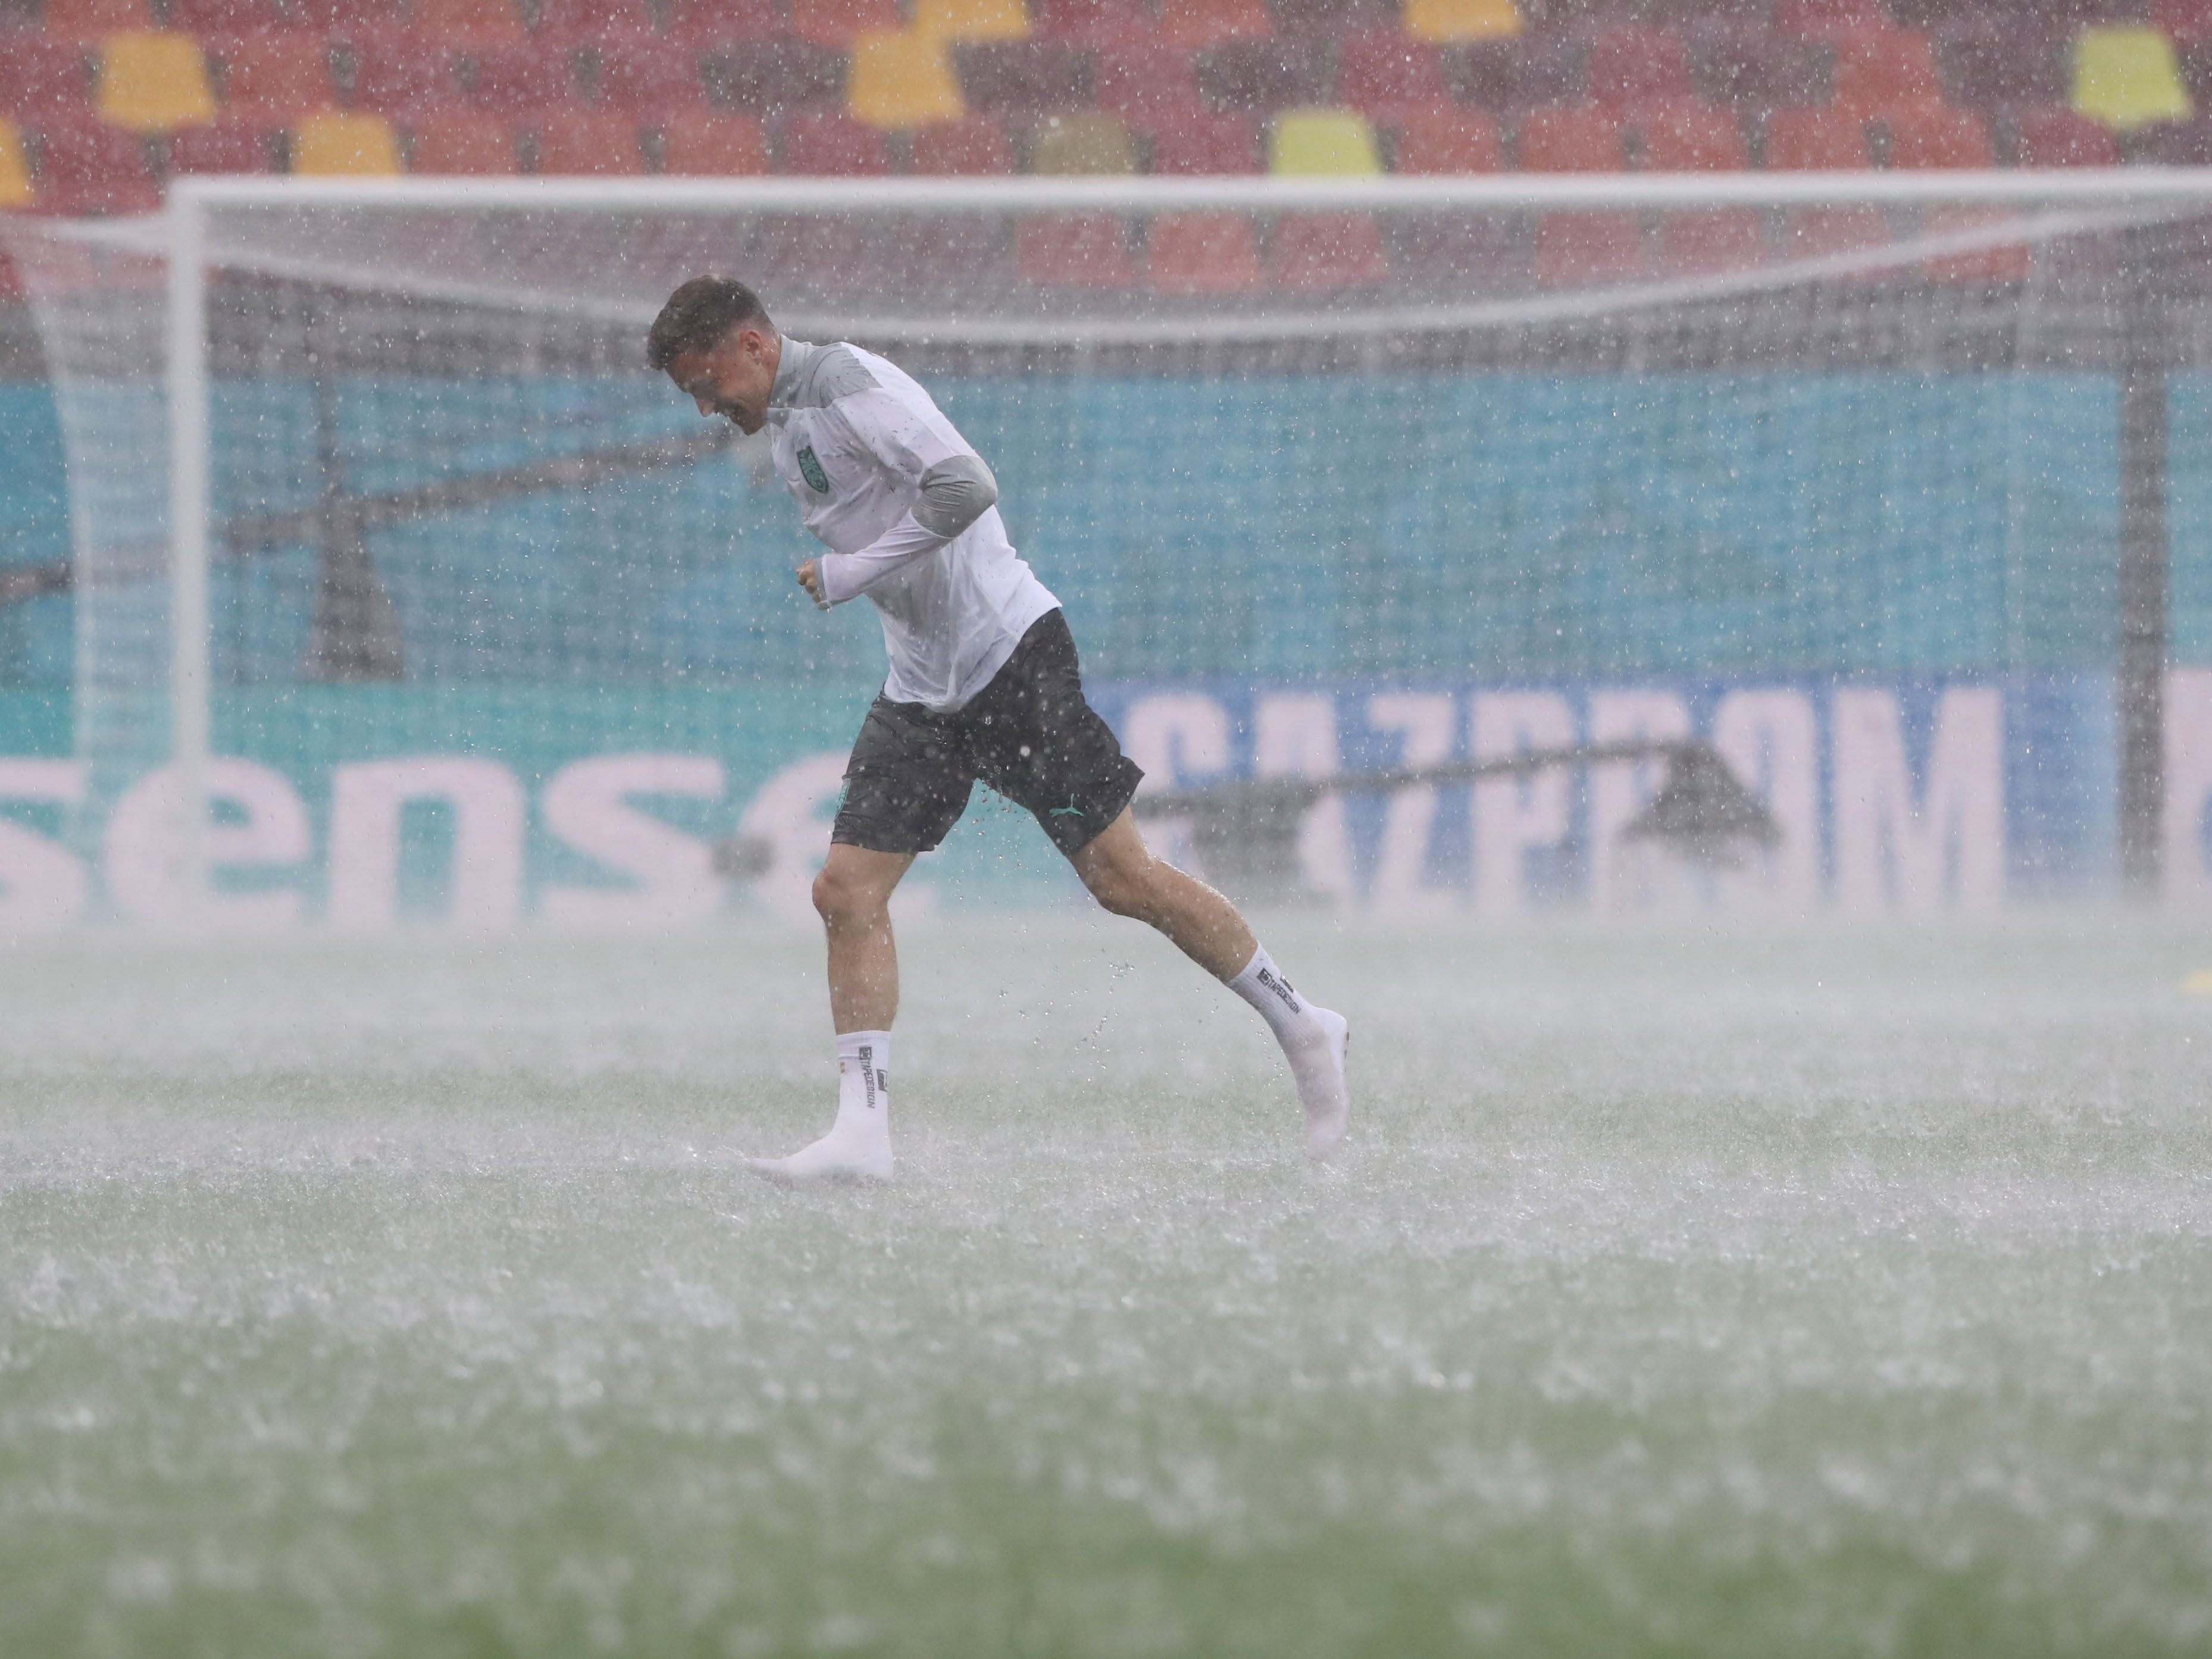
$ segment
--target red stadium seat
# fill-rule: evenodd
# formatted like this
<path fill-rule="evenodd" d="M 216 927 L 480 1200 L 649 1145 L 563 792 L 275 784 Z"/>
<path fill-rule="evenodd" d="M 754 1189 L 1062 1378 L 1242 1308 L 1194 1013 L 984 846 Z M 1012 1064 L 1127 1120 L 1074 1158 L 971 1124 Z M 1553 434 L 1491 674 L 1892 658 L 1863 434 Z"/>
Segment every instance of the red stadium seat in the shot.
<path fill-rule="evenodd" d="M 2110 129 L 2067 107 L 2049 107 L 2025 112 L 2014 118 L 2014 162 L 2021 167 L 2109 167 L 2120 165 L 2123 158 L 2118 143 Z"/>
<path fill-rule="evenodd" d="M 678 39 L 696 45 L 765 40 L 783 34 L 787 23 L 776 0 L 672 0 L 669 8 L 670 30 Z"/>
<path fill-rule="evenodd" d="M 1133 285 L 1134 276 L 1124 224 L 1117 216 L 1093 214 L 1035 216 L 1023 219 L 1018 226 L 1016 241 L 1018 270 L 1023 281 L 1040 287 L 1125 289 Z"/>
<path fill-rule="evenodd" d="M 323 33 L 337 43 L 356 43 L 371 40 L 389 40 L 407 33 L 407 19 L 402 0 L 286 0 L 289 21 L 293 26 Z"/>
<path fill-rule="evenodd" d="M 1620 118 L 1614 112 L 1593 106 L 1564 106 L 1532 110 L 1522 117 L 1516 132 L 1516 155 L 1522 170 L 1552 172 L 1613 172 L 1623 167 L 1622 128 Z"/>
<path fill-rule="evenodd" d="M 1656 100 L 1687 100 L 1695 96 L 1686 47 L 1682 37 L 1674 30 L 1643 25 L 1624 25 L 1604 29 L 1592 40 L 1584 73 L 1588 95 L 1599 103 L 1620 109 Z"/>
<path fill-rule="evenodd" d="M 1394 172 L 1409 174 L 1459 174 L 1494 173 L 1504 167 L 1503 147 L 1496 120 L 1486 112 L 1474 110 L 1442 110 L 1407 114 L 1395 128 Z"/>
<path fill-rule="evenodd" d="M 514 137 L 505 118 L 477 112 L 449 110 L 422 114 L 410 121 L 409 164 L 410 172 L 421 175 L 504 176 L 520 172 Z"/>
<path fill-rule="evenodd" d="M 1385 124 L 1409 112 L 1441 109 L 1450 101 L 1435 46 L 1395 33 L 1372 32 L 1345 39 L 1339 49 L 1337 100 Z"/>
<path fill-rule="evenodd" d="M 1697 102 L 1678 101 L 1647 106 L 1630 118 L 1631 136 L 1642 169 L 1656 172 L 1729 171 L 1748 167 L 1749 158 L 1740 127 L 1728 112 Z"/>
<path fill-rule="evenodd" d="M 956 46 L 954 54 L 965 102 L 969 110 L 1006 113 L 1035 113 L 1077 107 L 1087 101 L 1089 58 L 1083 50 L 1062 40 L 1035 39 Z"/>
<path fill-rule="evenodd" d="M 1759 24 L 1708 20 L 1691 27 L 1689 44 L 1693 82 L 1699 95 L 1708 101 L 1749 112 L 1819 103 L 1826 96 L 1827 75 L 1819 54 L 1804 41 L 1776 33 Z"/>
<path fill-rule="evenodd" d="M 1634 280 L 1644 274 L 1644 262 L 1640 227 L 1634 214 L 1612 211 L 1555 211 L 1544 214 L 1535 228 L 1534 262 L 1536 279 L 1544 287 L 1580 287 Z"/>
<path fill-rule="evenodd" d="M 939 176 L 991 176 L 1010 174 L 1014 171 L 1012 147 L 1003 124 L 990 115 L 973 114 L 962 118 L 933 124 L 915 130 L 910 137 L 912 171 L 918 174 Z"/>
<path fill-rule="evenodd" d="M 1163 213 L 1153 219 L 1148 229 L 1146 285 L 1157 292 L 1179 294 L 1224 294 L 1255 292 L 1265 285 L 1257 246 L 1249 220 L 1239 213 Z"/>
<path fill-rule="evenodd" d="M 1785 33 L 1825 38 L 1855 30 L 1880 29 L 1890 26 L 1893 19 L 1879 0 L 1778 0 L 1773 15 L 1774 27 Z"/>
<path fill-rule="evenodd" d="M 74 42 L 23 33 L 8 36 L 4 51 L 0 51 L 0 113 L 29 125 L 51 118 L 90 117 L 91 111 L 91 64 L 84 50 Z"/>
<path fill-rule="evenodd" d="M 1843 109 L 1815 107 L 1778 111 L 1767 119 L 1765 133 L 1764 163 L 1771 170 L 1859 170 L 1870 165 L 1863 123 L 1855 112 Z"/>
<path fill-rule="evenodd" d="M 462 99 L 456 54 L 446 45 L 403 37 L 366 40 L 354 48 L 349 103 L 356 107 L 391 116 L 457 106 Z"/>
<path fill-rule="evenodd" d="M 1525 228 L 1508 216 L 1463 210 L 1439 210 L 1392 215 L 1390 254 L 1393 270 L 1401 283 L 1430 288 L 1455 297 L 1523 291 L 1530 282 L 1530 239 Z"/>
<path fill-rule="evenodd" d="M 832 176 L 864 176 L 881 174 L 890 171 L 882 134 L 839 111 L 802 111 L 784 118 L 777 135 L 781 173 L 791 174 Z"/>
<path fill-rule="evenodd" d="M 1255 173 L 1261 169 L 1258 126 L 1250 116 L 1238 113 L 1195 112 L 1162 124 L 1152 131 L 1152 173 L 1168 175 L 1230 175 Z"/>
<path fill-rule="evenodd" d="M 1273 0 L 1271 9 L 1276 30 L 1285 34 L 1340 40 L 1364 33 L 1395 28 L 1401 21 L 1399 6 L 1392 0 Z"/>
<path fill-rule="evenodd" d="M 146 212 L 160 206 L 160 194 L 145 144 L 137 135 L 99 121 L 50 119 L 39 128 L 39 209 L 46 213 L 76 216 Z"/>
<path fill-rule="evenodd" d="M 1044 39 L 1095 47 L 1116 46 L 1147 40 L 1153 34 L 1153 19 L 1144 0 L 1036 0 L 1030 9 L 1034 33 Z"/>
<path fill-rule="evenodd" d="M 744 176 L 764 174 L 772 170 L 766 136 L 759 118 L 749 115 L 720 113 L 702 107 L 678 112 L 667 118 L 662 131 L 662 170 L 668 174 L 696 176 Z"/>
<path fill-rule="evenodd" d="M 1199 106 L 1194 52 L 1191 49 L 1154 40 L 1133 46 L 1101 49 L 1094 67 L 1094 94 L 1098 107 L 1127 121 L 1133 128 L 1142 129 L 1165 112 L 1183 112 Z"/>
<path fill-rule="evenodd" d="M 2068 43 L 2042 20 L 2030 14 L 2002 17 L 1982 17 L 1939 27 L 1936 55 L 1947 100 L 1961 106 L 1986 110 L 2063 105 L 2068 98 Z"/>
<path fill-rule="evenodd" d="M 1995 164 L 1987 128 L 1980 118 L 1967 112 L 1925 106 L 1886 116 L 1889 166 L 1901 169 L 1985 169 Z M 2029 252 L 2025 243 L 2009 243 L 1932 258 L 1924 269 L 1936 282 L 1999 283 L 2022 280 L 2028 274 Z M 1960 204 L 1923 208 L 1919 222 L 1923 234 L 1970 233 L 2011 223 L 2014 216 L 2007 210 Z"/>
<path fill-rule="evenodd" d="M 1273 22 L 1264 0 L 1160 0 L 1158 27 L 1163 36 L 1169 40 L 1202 50 L 1237 40 L 1264 37 L 1273 33 Z"/>
<path fill-rule="evenodd" d="M 536 120 L 535 172 L 550 176 L 634 176 L 645 172 L 637 125 L 629 114 L 611 111 L 573 108 L 546 112 Z"/>
<path fill-rule="evenodd" d="M 660 40 L 630 40 L 605 43 L 591 51 L 592 78 L 599 102 L 605 106 L 629 111 L 644 118 L 658 118 L 675 111 L 690 109 L 704 102 L 704 88 L 693 52 L 677 42 Z"/>
<path fill-rule="evenodd" d="M 212 123 L 179 129 L 167 137 L 167 168 L 171 175 L 266 173 L 276 171 L 277 148 L 274 139 L 282 125 L 251 117 L 226 116 Z"/>
<path fill-rule="evenodd" d="M 1913 31 L 1887 29 L 1848 33 L 1836 37 L 1833 48 L 1833 101 L 1840 107 L 1868 113 L 1942 101 L 1942 88 L 1928 36 Z"/>
<path fill-rule="evenodd" d="M 1765 262 L 1766 250 L 1762 217 L 1755 210 L 1693 210 L 1669 211 L 1660 217 L 1657 260 L 1660 275 L 1668 277 L 1716 276 L 1756 269 Z"/>
<path fill-rule="evenodd" d="M 303 114 L 335 106 L 337 97 L 331 77 L 327 43 L 323 36 L 290 31 L 230 37 L 211 42 L 211 54 L 219 68 L 224 106 L 233 111 L 273 118 L 281 125 Z"/>
<path fill-rule="evenodd" d="M 152 29 L 158 27 L 149 0 L 46 0 L 43 9 L 43 26 L 48 38 L 58 40 L 93 41 L 112 33 Z"/>
<path fill-rule="evenodd" d="M 863 33 L 896 32 L 906 25 L 896 0 L 791 0 L 790 28 L 799 38 L 840 51 L 848 49 L 855 37 Z"/>
<path fill-rule="evenodd" d="M 647 39 L 657 34 L 658 27 L 649 0 L 538 0 L 537 30 L 539 38 L 571 44 Z"/>
<path fill-rule="evenodd" d="M 472 45 L 520 37 L 523 31 L 521 14 L 514 0 L 414 0 L 410 15 L 413 29 L 425 38 Z"/>
<path fill-rule="evenodd" d="M 1380 285 L 1389 279 L 1390 270 L 1375 218 L 1364 211 L 1334 213 L 1287 213 L 1276 224 L 1270 251 L 1274 288 L 1289 291 L 1332 291 Z"/>
<path fill-rule="evenodd" d="M 579 102 L 572 52 L 565 46 L 527 41 L 485 46 L 470 53 L 469 99 L 471 106 L 489 113 L 517 117 Z"/>
<path fill-rule="evenodd" d="M 171 0 L 167 11 L 170 28 L 203 37 L 243 35 L 285 28 L 292 24 L 291 17 L 277 0 Z"/>
<path fill-rule="evenodd" d="M 1329 43 L 1312 39 L 1235 40 L 1201 53 L 1195 69 L 1200 99 L 1210 107 L 1268 114 L 1286 107 L 1327 105 L 1333 100 L 1335 78 L 1334 51 Z"/>

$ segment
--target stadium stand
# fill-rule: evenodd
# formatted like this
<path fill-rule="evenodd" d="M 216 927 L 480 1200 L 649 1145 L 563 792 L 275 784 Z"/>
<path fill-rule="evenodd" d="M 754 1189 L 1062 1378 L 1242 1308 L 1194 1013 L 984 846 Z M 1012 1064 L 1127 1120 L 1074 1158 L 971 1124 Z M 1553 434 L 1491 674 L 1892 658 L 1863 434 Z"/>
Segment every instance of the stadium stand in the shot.
<path fill-rule="evenodd" d="M 291 16 L 276 0 L 170 0 L 166 15 L 169 27 L 203 38 L 254 35 L 292 27 Z M 321 31 L 296 30 L 302 39 L 315 39 L 319 48 Z"/>
<path fill-rule="evenodd" d="M 1394 169 L 1400 173 L 1427 175 L 1495 173 L 1504 168 L 1504 149 L 1498 123 L 1488 112 L 1459 109 L 1435 109 L 1413 112 L 1401 118 L 1395 131 Z"/>
<path fill-rule="evenodd" d="M 957 118 L 966 112 L 948 47 L 942 40 L 914 30 L 863 35 L 854 41 L 851 54 L 847 93 L 848 107 L 855 118 L 880 129 L 896 130 Z"/>
<path fill-rule="evenodd" d="M 1486 40 L 1520 33 L 1522 20 L 1512 0 L 1407 0 L 1403 14 L 1404 31 L 1417 39 L 1441 43 Z"/>
<path fill-rule="evenodd" d="M 408 15 L 410 27 L 422 37 L 472 46 L 519 37 L 523 32 L 523 16 L 514 0 L 412 0 Z"/>
<path fill-rule="evenodd" d="M 36 204 L 36 191 L 23 134 L 12 120 L 0 116 L 0 210 L 27 210 Z"/>
<path fill-rule="evenodd" d="M 993 115 L 975 114 L 915 129 L 910 138 L 911 172 L 920 174 L 952 176 L 988 176 L 1008 174 L 1014 171 L 1012 145 L 1004 125 Z"/>
<path fill-rule="evenodd" d="M 624 176 L 639 174 L 646 171 L 637 125 L 627 114 L 598 110 L 571 108 L 547 112 L 534 121 L 531 149 L 536 173 L 560 176 Z"/>
<path fill-rule="evenodd" d="M 328 48 L 323 37 L 298 31 L 254 33 L 214 39 L 210 52 L 225 110 L 233 114 L 253 114 L 281 124 L 337 105 L 337 89 L 331 77 Z"/>
<path fill-rule="evenodd" d="M 192 36 L 167 32 L 131 31 L 108 37 L 101 45 L 94 104 L 100 117 L 113 125 L 140 133 L 159 133 L 212 119 L 216 106 L 199 45 Z"/>
<path fill-rule="evenodd" d="M 839 111 L 811 110 L 792 113 L 782 118 L 776 134 L 781 173 L 828 176 L 869 176 L 890 171 L 884 137 L 878 131 Z"/>
<path fill-rule="evenodd" d="M 291 167 L 295 174 L 374 175 L 397 174 L 403 171 L 398 136 L 392 124 L 380 115 L 356 112 L 331 112 L 308 116 L 295 126 L 291 143 Z"/>
<path fill-rule="evenodd" d="M 394 37 L 365 38 L 348 51 L 347 103 L 358 111 L 396 117 L 425 111 L 458 106 L 462 101 L 458 57 L 443 43 Z"/>
<path fill-rule="evenodd" d="M 1264 37 L 1273 33 L 1273 21 L 1264 0 L 1161 0 L 1158 24 L 1161 35 L 1168 41 L 1200 50 L 1218 46 L 1235 40 Z"/>
<path fill-rule="evenodd" d="M 1374 130 L 1364 117 L 1355 111 L 1341 109 L 1305 109 L 1284 112 L 1273 123 L 1269 132 L 1268 171 L 1277 174 L 1355 176 L 1377 174 L 1382 170 Z"/>
<path fill-rule="evenodd" d="M 587 80 L 599 105 L 629 111 L 643 119 L 660 119 L 677 111 L 690 111 L 704 106 L 706 95 L 695 53 L 675 43 L 656 38 L 604 41 L 581 54 Z"/>
<path fill-rule="evenodd" d="M 964 101 L 970 109 L 1000 113 L 1033 113 L 1066 108 L 1088 101 L 1089 60 L 1085 51 L 1064 40 L 1035 39 L 955 46 L 954 57 Z"/>
<path fill-rule="evenodd" d="M 89 42 L 118 32 L 154 30 L 159 24 L 149 0 L 46 0 L 42 16 L 43 28 L 52 40 Z"/>
<path fill-rule="evenodd" d="M 1145 268 L 1145 284 L 1157 293 L 1181 295 L 1246 293 L 1261 290 L 1267 285 L 1251 220 L 1243 214 L 1187 212 L 1159 215 L 1150 222 Z"/>
<path fill-rule="evenodd" d="M 1041 287 L 1127 289 L 1134 285 L 1135 276 L 1124 222 L 1114 215 L 1038 215 L 1021 221 L 1016 233 L 1017 269 L 1021 280 Z"/>
<path fill-rule="evenodd" d="M 676 39 L 692 46 L 709 46 L 734 41 L 765 40 L 784 33 L 787 26 L 782 9 L 776 0 L 669 0 L 666 11 L 669 31 Z"/>
<path fill-rule="evenodd" d="M 757 118 L 750 115 L 721 113 L 701 107 L 680 111 L 668 118 L 659 131 L 660 170 L 669 174 L 692 176 L 738 176 L 765 174 L 771 171 L 771 160 L 764 129 Z"/>
<path fill-rule="evenodd" d="M 1152 173 L 1167 175 L 1232 175 L 1258 172 L 1260 162 L 1257 125 L 1250 116 L 1237 112 L 1194 111 L 1176 112 L 1154 122 L 1150 131 Z"/>
<path fill-rule="evenodd" d="M 574 46 L 585 44 L 648 40 L 659 33 L 658 21 L 649 0 L 537 0 L 534 33 L 541 40 Z"/>
<path fill-rule="evenodd" d="M 1332 292 L 1381 285 L 1392 274 L 1373 216 L 1360 212 L 1284 214 L 1276 225 L 1270 246 L 1269 272 L 1273 286 L 1279 289 L 1306 292 Z"/>
<path fill-rule="evenodd" d="M 427 112 L 409 122 L 406 149 L 409 171 L 420 175 L 498 176 L 517 173 L 520 168 L 514 136 L 505 118 L 477 111 L 447 109 Z"/>
<path fill-rule="evenodd" d="M 1111 46 L 1147 38 L 1152 33 L 1152 15 L 1144 0 L 1036 0 L 1031 9 L 1034 33 L 1044 38 L 1089 47 Z"/>
<path fill-rule="evenodd" d="M 1311 40 L 1268 38 L 1233 41 L 1200 53 L 1194 67 L 1200 99 L 1210 107 L 1268 114 L 1285 107 L 1326 105 L 1332 100 L 1336 76 L 1334 52 L 1327 41 Z"/>
<path fill-rule="evenodd" d="M 1133 173 L 1138 170 L 1136 151 L 1128 128 L 1119 118 L 1103 111 L 1073 111 L 1046 117 L 1032 131 L 1030 149 L 1030 171 L 1042 175 L 1115 175 Z"/>
<path fill-rule="evenodd" d="M 790 0 L 790 29 L 799 39 L 840 51 L 847 50 L 863 33 L 882 34 L 900 32 L 906 25 L 896 0 Z"/>
<path fill-rule="evenodd" d="M 2075 39 L 2071 102 L 2074 107 L 2118 131 L 2127 131 L 2159 123 L 2185 120 L 2194 112 L 2172 41 L 2155 28 L 2124 26 L 2087 27 Z"/>
<path fill-rule="evenodd" d="M 165 147 L 168 175 L 266 173 L 278 171 L 279 135 L 283 130 L 281 124 L 254 115 L 227 114 L 212 123 L 180 129 L 169 135 Z"/>
<path fill-rule="evenodd" d="M 917 33 L 949 42 L 993 42 L 1024 40 L 1030 33 L 1030 22 L 1022 0 L 914 0 L 912 28 Z"/>
<path fill-rule="evenodd" d="M 580 98 L 572 53 L 567 49 L 535 41 L 516 41 L 487 45 L 464 55 L 463 70 L 470 106 L 488 113 L 512 117 L 574 104 Z"/>
<path fill-rule="evenodd" d="M 144 141 L 131 132 L 99 120 L 45 121 L 37 132 L 37 182 L 39 205 L 44 211 L 63 215 L 106 215 L 150 210 L 159 204 L 160 194 Z"/>
<path fill-rule="evenodd" d="M 87 52 L 74 41 L 40 36 L 9 37 L 5 52 L 0 52 L 0 112 L 24 122 L 52 117 L 88 116 L 91 112 L 92 63 Z"/>
<path fill-rule="evenodd" d="M 1659 100 L 1686 100 L 1695 96 L 1686 42 L 1674 30 L 1632 22 L 1604 29 L 1592 40 L 1583 72 L 1589 96 L 1602 105 L 1625 109 Z"/>
<path fill-rule="evenodd" d="M 1431 43 L 1411 39 L 1394 31 L 1366 30 L 1345 39 L 1339 47 L 1336 95 L 1339 102 L 1364 112 L 1371 120 L 1386 125 L 1412 112 L 1435 112 L 1447 107 L 1451 100 L 1443 76 L 1438 49 Z"/>

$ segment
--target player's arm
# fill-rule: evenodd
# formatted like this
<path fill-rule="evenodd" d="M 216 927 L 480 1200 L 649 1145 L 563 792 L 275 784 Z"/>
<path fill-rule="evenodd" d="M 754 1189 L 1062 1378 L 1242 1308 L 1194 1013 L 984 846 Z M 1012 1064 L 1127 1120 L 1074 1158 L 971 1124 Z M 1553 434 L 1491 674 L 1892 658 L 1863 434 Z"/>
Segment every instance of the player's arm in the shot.
<path fill-rule="evenodd" d="M 914 507 L 871 545 L 847 554 L 828 554 L 800 568 L 799 581 L 823 608 L 857 597 L 897 569 L 938 551 L 963 532 L 997 502 L 997 483 L 987 465 L 940 420 L 932 422 L 886 390 L 876 389 L 838 400 L 832 410 L 878 461 L 912 484 L 916 493 Z"/>

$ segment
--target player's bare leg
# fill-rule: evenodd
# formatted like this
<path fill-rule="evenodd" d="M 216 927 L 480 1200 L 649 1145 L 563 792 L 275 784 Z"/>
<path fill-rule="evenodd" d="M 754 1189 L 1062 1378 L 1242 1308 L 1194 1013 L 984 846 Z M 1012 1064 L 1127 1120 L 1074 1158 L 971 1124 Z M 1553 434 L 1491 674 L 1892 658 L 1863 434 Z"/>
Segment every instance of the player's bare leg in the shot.
<path fill-rule="evenodd" d="M 784 1159 L 752 1159 L 753 1167 L 765 1176 L 796 1182 L 888 1180 L 893 1170 L 888 1120 L 889 1036 L 897 1009 L 898 978 L 896 947 L 888 907 L 890 896 L 913 861 L 914 854 L 882 853 L 836 842 L 813 886 L 813 901 L 825 924 L 832 1019 L 838 1036 L 840 1094 L 837 1117 L 829 1134 Z"/>
<path fill-rule="evenodd" d="M 1235 907 L 1224 896 L 1150 852 L 1127 808 L 1107 829 L 1071 856 L 1071 862 L 1091 893 L 1110 912 L 1143 921 L 1158 930 L 1200 965 L 1225 982 L 1267 1019 L 1286 1054 L 1307 1114 L 1310 1153 L 1326 1158 L 1343 1138 L 1350 1109 L 1345 1065 L 1349 1027 L 1341 1015 L 1309 1004 L 1283 978 Z"/>

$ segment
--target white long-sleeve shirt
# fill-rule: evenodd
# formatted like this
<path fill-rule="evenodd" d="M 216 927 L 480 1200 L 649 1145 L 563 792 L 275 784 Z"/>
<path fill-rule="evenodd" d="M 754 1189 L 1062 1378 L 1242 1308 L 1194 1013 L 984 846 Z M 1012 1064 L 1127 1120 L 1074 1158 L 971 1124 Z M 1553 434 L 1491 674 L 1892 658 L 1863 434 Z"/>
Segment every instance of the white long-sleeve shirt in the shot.
<path fill-rule="evenodd" d="M 884 695 L 944 713 L 957 710 L 981 691 L 1011 655 L 1029 628 L 1059 603 L 1012 547 L 995 506 L 995 486 L 975 453 L 919 384 L 888 361 L 849 344 L 813 345 L 786 337 L 768 406 L 774 464 L 799 505 L 806 529 L 831 550 L 818 562 L 824 604 L 836 605 L 865 592 L 878 610 L 889 659 Z"/>

